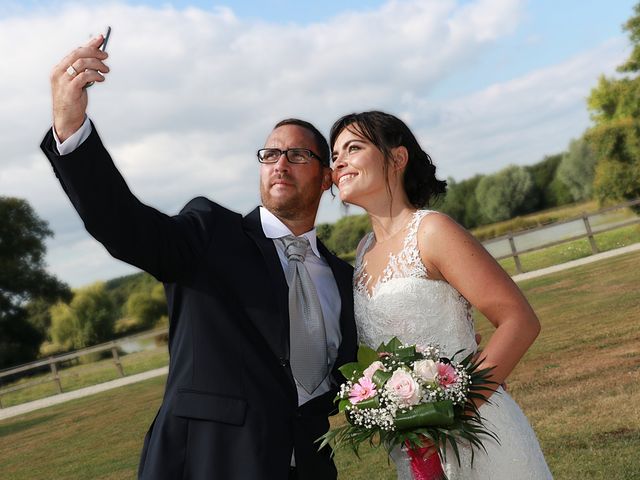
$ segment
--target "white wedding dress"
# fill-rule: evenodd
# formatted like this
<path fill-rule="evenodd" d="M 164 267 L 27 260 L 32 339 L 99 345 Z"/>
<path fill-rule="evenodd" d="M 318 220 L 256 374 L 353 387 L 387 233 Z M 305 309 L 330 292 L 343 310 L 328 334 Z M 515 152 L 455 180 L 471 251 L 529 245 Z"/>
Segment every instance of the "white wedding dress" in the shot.
<path fill-rule="evenodd" d="M 354 282 L 355 312 L 359 341 L 375 349 L 395 336 L 406 344 L 440 344 L 442 355 L 449 356 L 462 349 L 460 359 L 477 349 L 470 304 L 458 291 L 445 281 L 431 280 L 420 258 L 417 243 L 417 232 L 420 220 L 433 211 L 418 210 L 408 224 L 401 251 L 390 255 L 389 262 L 376 284 L 372 285 L 362 258 L 374 239 L 373 232 L 366 239 L 356 259 Z M 533 430 L 520 408 L 503 388 L 491 397 L 491 404 L 481 405 L 480 411 L 490 429 L 498 436 L 500 444 L 490 439 L 482 441 L 488 453 L 476 450 L 472 467 L 471 462 L 471 447 L 460 444 L 461 466 L 451 449 L 447 450 L 447 462 L 444 468 L 449 480 L 536 480 L 552 478 Z M 398 480 L 412 480 L 407 453 L 397 448 L 391 455 L 397 467 Z"/>

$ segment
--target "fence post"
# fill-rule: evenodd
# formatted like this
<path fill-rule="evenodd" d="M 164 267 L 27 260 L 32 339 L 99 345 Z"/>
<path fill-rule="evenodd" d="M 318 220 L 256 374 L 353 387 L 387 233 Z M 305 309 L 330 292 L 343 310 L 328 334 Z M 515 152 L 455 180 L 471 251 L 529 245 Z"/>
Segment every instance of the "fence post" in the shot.
<path fill-rule="evenodd" d="M 582 217 L 586 230 L 591 248 L 592 252 L 592 254 L 596 254 L 600 252 L 599 251 L 594 238 L 588 218 L 588 215 L 584 212 Z"/>
<path fill-rule="evenodd" d="M 56 385 L 58 393 L 62 393 L 62 389 L 59 374 L 56 366 L 56 362 L 53 360 L 50 364 L 50 368 L 54 378 Z"/>
<path fill-rule="evenodd" d="M 125 376 L 124 372 L 119 356 L 117 349 L 117 346 L 113 346 L 111 350 L 113 356 L 114 362 L 118 370 L 121 377 Z"/>
<path fill-rule="evenodd" d="M 517 251 L 514 240 L 513 235 L 511 231 L 509 231 L 508 236 L 508 238 L 510 246 L 515 263 L 516 271 L 518 274 L 523 273 L 522 267 Z"/>

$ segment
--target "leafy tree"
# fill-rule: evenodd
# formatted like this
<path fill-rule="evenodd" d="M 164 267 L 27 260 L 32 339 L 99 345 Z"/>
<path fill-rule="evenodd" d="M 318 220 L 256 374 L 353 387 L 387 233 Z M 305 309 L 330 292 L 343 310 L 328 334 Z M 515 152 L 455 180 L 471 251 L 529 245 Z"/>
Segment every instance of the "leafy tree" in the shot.
<path fill-rule="evenodd" d="M 590 142 L 596 149 L 598 160 L 595 173 L 594 188 L 595 195 L 601 203 L 609 201 L 621 201 L 627 199 L 634 199 L 640 196 L 640 121 L 630 118 L 626 118 L 606 123 L 591 129 L 586 136 Z"/>
<path fill-rule="evenodd" d="M 558 169 L 564 154 L 557 154 L 544 157 L 540 162 L 524 168 L 531 174 L 534 185 L 529 201 L 520 211 L 521 214 L 549 208 L 572 202 L 572 197 L 568 189 L 563 183 L 556 179 Z"/>
<path fill-rule="evenodd" d="M 149 329 L 153 327 L 163 315 L 167 315 L 167 306 L 163 285 L 158 283 L 150 290 L 133 292 L 129 297 L 125 305 L 126 315 L 127 322 L 123 323 L 122 326 L 126 325 L 126 329 L 119 328 L 120 331 L 132 331 Z"/>
<path fill-rule="evenodd" d="M 640 194 L 640 158 L 638 154 L 640 123 L 640 46 L 640 2 L 634 6 L 634 15 L 624 24 L 623 29 L 628 32 L 633 48 L 630 56 L 617 70 L 628 75 L 622 78 L 608 78 L 601 76 L 597 86 L 592 91 L 588 100 L 588 106 L 595 125 L 587 133 L 585 138 L 593 148 L 598 159 L 595 171 L 594 190 L 596 197 L 602 202 L 610 200 L 616 201 L 637 198 Z"/>
<path fill-rule="evenodd" d="M 65 350 L 82 348 L 103 342 L 112 338 L 117 311 L 102 281 L 77 290 L 70 304 L 61 302 L 51 307 L 51 314 L 52 322 L 50 331 L 53 342 Z"/>
<path fill-rule="evenodd" d="M 316 228 L 316 233 L 318 237 L 322 242 L 326 244 L 326 243 L 329 239 L 330 238 L 333 231 L 333 225 L 328 223 L 324 223 L 322 224 L 318 224 Z"/>
<path fill-rule="evenodd" d="M 597 158 L 590 144 L 583 139 L 577 139 L 570 142 L 569 149 L 563 156 L 557 171 L 557 179 L 561 181 L 568 189 L 573 200 L 578 201 L 586 200 L 592 197 L 596 162 Z"/>
<path fill-rule="evenodd" d="M 51 324 L 50 308 L 57 302 L 52 302 L 42 298 L 36 298 L 26 304 L 25 309 L 27 314 L 26 318 L 30 325 L 34 327 L 39 333 L 42 338 L 48 337 Z M 66 301 L 70 301 L 72 297 L 69 291 L 69 296 L 65 298 Z"/>
<path fill-rule="evenodd" d="M 339 255 L 353 252 L 356 248 L 360 240 L 367 232 L 371 231 L 370 221 L 367 215 L 352 215 L 343 217 L 334 224 L 331 230 L 331 234 L 328 238 L 325 243 L 327 247 Z"/>
<path fill-rule="evenodd" d="M 70 297 L 70 291 L 67 285 L 45 271 L 44 257 L 46 252 L 44 239 L 52 235 L 46 222 L 39 218 L 27 201 L 16 198 L 0 196 L 0 368 L 26 362 L 36 358 L 40 343 L 45 339 L 42 332 L 27 321 L 28 314 L 25 307 L 28 302 L 39 299 L 49 302 Z"/>
<path fill-rule="evenodd" d="M 482 219 L 478 203 L 475 192 L 478 184 L 484 175 L 475 175 L 474 177 L 458 182 L 450 177 L 447 180 L 447 191 L 443 201 L 438 207 L 438 210 L 450 216 L 466 228 L 472 228 L 482 224 Z"/>
<path fill-rule="evenodd" d="M 127 315 L 126 302 L 133 293 L 138 292 L 149 293 L 159 282 L 152 276 L 145 272 L 141 272 L 116 278 L 107 281 L 105 285 L 107 291 L 119 312 L 119 316 L 123 317 Z"/>
<path fill-rule="evenodd" d="M 495 174 L 483 177 L 478 184 L 476 190 L 476 196 L 482 216 L 489 222 L 494 222 L 508 219 L 522 212 L 523 207 L 531 200 L 534 184 L 530 174 L 523 167 L 511 165 Z"/>

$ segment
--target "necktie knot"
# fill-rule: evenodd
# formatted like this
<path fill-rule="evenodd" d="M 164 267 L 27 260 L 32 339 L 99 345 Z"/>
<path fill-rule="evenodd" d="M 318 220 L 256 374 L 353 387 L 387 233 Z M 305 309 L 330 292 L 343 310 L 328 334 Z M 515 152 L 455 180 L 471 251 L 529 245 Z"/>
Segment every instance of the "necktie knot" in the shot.
<path fill-rule="evenodd" d="M 282 238 L 284 249 L 285 255 L 289 261 L 295 261 L 304 262 L 306 254 L 307 249 L 309 246 L 309 240 L 305 237 L 297 237 L 289 235 Z"/>

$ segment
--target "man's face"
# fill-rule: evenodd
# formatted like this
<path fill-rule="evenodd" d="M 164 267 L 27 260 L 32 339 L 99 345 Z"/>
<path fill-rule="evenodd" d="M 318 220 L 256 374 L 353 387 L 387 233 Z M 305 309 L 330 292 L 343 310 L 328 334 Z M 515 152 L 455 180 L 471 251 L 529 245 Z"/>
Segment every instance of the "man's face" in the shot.
<path fill-rule="evenodd" d="M 276 163 L 268 164 L 261 164 L 260 177 L 260 192 L 263 206 L 280 218 L 289 219 L 302 219 L 310 217 L 315 218 L 322 193 L 331 186 L 331 172 L 328 167 L 324 167 L 317 158 L 311 158 L 308 164 L 295 164 L 289 163 L 285 155 L 281 155 Z M 295 125 L 284 125 L 273 130 L 265 142 L 264 148 L 276 148 L 283 150 L 294 148 L 305 148 L 319 154 L 313 134 L 305 128 Z"/>

